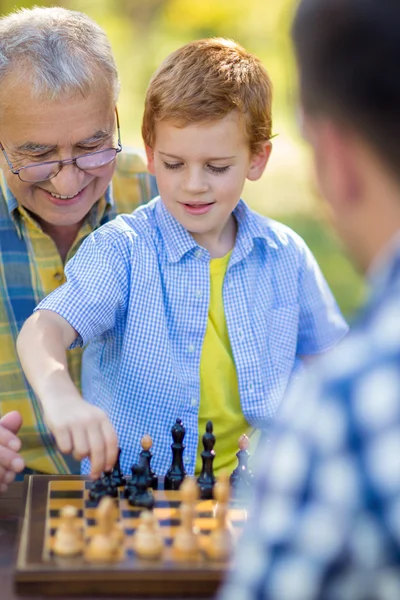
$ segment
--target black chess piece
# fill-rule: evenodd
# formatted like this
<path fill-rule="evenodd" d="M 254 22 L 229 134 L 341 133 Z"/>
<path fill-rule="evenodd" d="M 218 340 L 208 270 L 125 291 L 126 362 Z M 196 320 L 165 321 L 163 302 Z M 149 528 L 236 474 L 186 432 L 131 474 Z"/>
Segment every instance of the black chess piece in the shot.
<path fill-rule="evenodd" d="M 139 456 L 139 465 L 144 466 L 147 476 L 148 486 L 155 490 L 159 489 L 158 488 L 158 477 L 152 469 L 150 463 L 153 455 L 150 449 L 152 445 L 152 438 L 148 435 L 144 435 L 141 441 L 142 450 Z"/>
<path fill-rule="evenodd" d="M 232 473 L 230 477 L 230 483 L 233 491 L 233 495 L 236 499 L 247 496 L 249 491 L 253 487 L 254 476 L 248 464 L 250 457 L 248 450 L 250 442 L 246 434 L 243 434 L 239 439 L 239 450 L 236 455 L 238 459 L 238 465 Z"/>
<path fill-rule="evenodd" d="M 127 480 L 126 486 L 124 490 L 124 496 L 127 498 L 132 495 L 136 494 L 137 490 L 137 485 L 136 487 L 138 477 L 137 470 L 137 464 L 133 464 L 131 468 L 131 474 L 132 472 L 131 478 Z"/>
<path fill-rule="evenodd" d="M 197 480 L 199 486 L 201 499 L 211 499 L 213 496 L 213 489 L 216 480 L 213 471 L 213 462 L 215 455 L 214 447 L 216 439 L 213 433 L 213 425 L 211 421 L 208 421 L 206 425 L 206 431 L 202 438 L 203 445 L 204 449 L 201 454 L 202 462 L 202 470 Z"/>
<path fill-rule="evenodd" d="M 118 455 L 117 460 L 115 464 L 111 473 L 111 478 L 114 486 L 118 487 L 122 487 L 126 484 L 126 480 L 121 469 L 120 463 L 121 449 L 120 447 L 118 450 Z"/>
<path fill-rule="evenodd" d="M 186 431 L 180 418 L 177 418 L 175 423 L 171 430 L 173 441 L 171 446 L 173 457 L 171 466 L 165 476 L 164 485 L 164 489 L 169 490 L 178 490 L 186 475 L 187 474 L 183 464 L 183 454 L 185 447 L 183 442 Z"/>
<path fill-rule="evenodd" d="M 102 497 L 106 496 L 117 497 L 117 488 L 111 485 L 109 478 L 110 474 L 103 473 L 103 476 L 95 480 L 92 485 L 89 491 L 89 500 L 96 503 L 100 501 Z"/>
<path fill-rule="evenodd" d="M 117 498 L 118 496 L 118 488 L 115 484 L 112 477 L 112 472 L 110 471 L 106 471 L 103 473 L 102 480 L 103 484 L 106 490 L 106 495 L 111 496 L 109 497 Z"/>
<path fill-rule="evenodd" d="M 136 482 L 135 489 L 128 498 L 129 505 L 136 507 L 141 507 L 146 508 L 150 510 L 154 507 L 155 500 L 152 491 L 148 487 L 148 477 L 145 466 L 139 465 L 132 465 L 132 471 L 136 478 Z"/>

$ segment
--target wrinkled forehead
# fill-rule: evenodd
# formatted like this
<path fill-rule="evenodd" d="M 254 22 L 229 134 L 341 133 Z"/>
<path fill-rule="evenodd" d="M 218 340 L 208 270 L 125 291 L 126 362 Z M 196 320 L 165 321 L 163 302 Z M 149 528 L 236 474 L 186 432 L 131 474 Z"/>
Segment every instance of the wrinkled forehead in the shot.
<path fill-rule="evenodd" d="M 3 144 L 7 143 L 17 146 L 27 142 L 52 145 L 75 144 L 93 135 L 100 130 L 108 130 L 113 133 L 115 126 L 115 106 L 112 91 L 100 83 L 96 84 L 86 95 L 72 91 L 56 98 L 40 97 L 33 93 L 28 83 L 16 85 L 15 81 L 8 80 L 7 84 L 0 92 L 0 139 Z"/>

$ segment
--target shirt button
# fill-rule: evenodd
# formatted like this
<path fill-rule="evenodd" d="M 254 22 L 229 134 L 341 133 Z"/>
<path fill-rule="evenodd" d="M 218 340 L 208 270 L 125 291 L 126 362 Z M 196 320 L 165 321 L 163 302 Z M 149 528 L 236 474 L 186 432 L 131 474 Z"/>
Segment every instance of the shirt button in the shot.
<path fill-rule="evenodd" d="M 63 273 L 57 272 L 54 275 L 54 279 L 57 281 L 61 281 L 63 278 Z"/>
<path fill-rule="evenodd" d="M 198 258 L 200 258 L 201 257 L 203 253 L 201 249 L 197 249 L 195 253 L 195 257 Z"/>
<path fill-rule="evenodd" d="M 239 339 L 243 339 L 243 330 L 240 329 L 237 331 Z"/>
<path fill-rule="evenodd" d="M 184 459 L 184 463 L 188 465 L 191 463 L 191 458 L 189 456 L 185 456 Z"/>
<path fill-rule="evenodd" d="M 202 296 L 202 290 L 199 289 L 195 291 L 195 295 L 197 298 L 201 298 Z"/>
<path fill-rule="evenodd" d="M 248 391 L 251 392 L 253 392 L 254 391 L 254 387 L 253 383 L 249 383 L 248 387 Z"/>
<path fill-rule="evenodd" d="M 188 347 L 188 351 L 189 353 L 193 353 L 195 350 L 195 346 L 194 344 L 190 344 Z"/>
<path fill-rule="evenodd" d="M 191 398 L 190 402 L 192 407 L 198 406 L 197 405 L 197 398 Z"/>

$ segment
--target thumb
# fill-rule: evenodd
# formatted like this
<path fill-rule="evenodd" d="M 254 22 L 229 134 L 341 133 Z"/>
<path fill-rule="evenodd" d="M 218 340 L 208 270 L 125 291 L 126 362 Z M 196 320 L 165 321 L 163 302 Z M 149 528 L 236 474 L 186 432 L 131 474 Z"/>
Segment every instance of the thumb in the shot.
<path fill-rule="evenodd" d="M 22 424 L 22 418 L 19 412 L 15 411 L 12 411 L 5 414 L 0 420 L 0 426 L 1 426 L 7 429 L 12 433 L 17 434 Z"/>

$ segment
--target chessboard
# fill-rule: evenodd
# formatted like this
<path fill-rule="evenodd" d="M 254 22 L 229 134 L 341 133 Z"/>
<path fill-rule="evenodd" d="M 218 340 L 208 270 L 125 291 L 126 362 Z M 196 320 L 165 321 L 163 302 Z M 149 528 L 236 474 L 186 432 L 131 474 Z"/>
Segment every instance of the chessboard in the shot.
<path fill-rule="evenodd" d="M 18 594 L 60 595 L 60 589 L 64 595 L 99 595 L 112 596 L 125 595 L 135 597 L 151 596 L 160 597 L 210 597 L 214 595 L 229 566 L 229 561 L 211 561 L 203 551 L 196 560 L 175 559 L 172 549 L 174 537 L 179 524 L 180 491 L 154 490 L 155 505 L 153 511 L 158 521 L 165 544 L 161 557 L 154 560 L 139 558 L 132 547 L 132 539 L 137 526 L 141 509 L 130 506 L 121 489 L 115 502 L 118 509 L 120 523 L 124 532 L 124 537 L 121 560 L 109 563 L 89 563 L 84 556 L 60 557 L 54 551 L 55 533 L 60 523 L 60 513 L 64 506 L 71 505 L 76 509 L 77 518 L 82 529 L 85 544 L 89 544 L 97 529 L 95 507 L 88 496 L 92 483 L 87 478 L 76 476 L 29 475 L 25 477 L 24 490 L 24 512 L 21 524 L 15 574 L 15 584 Z M 215 522 L 216 500 L 198 500 L 196 507 L 195 526 L 199 532 L 199 543 L 202 550 L 206 550 Z M 239 505 L 229 504 L 228 516 L 233 526 L 234 537 L 238 538 L 247 517 L 245 508 Z"/>

